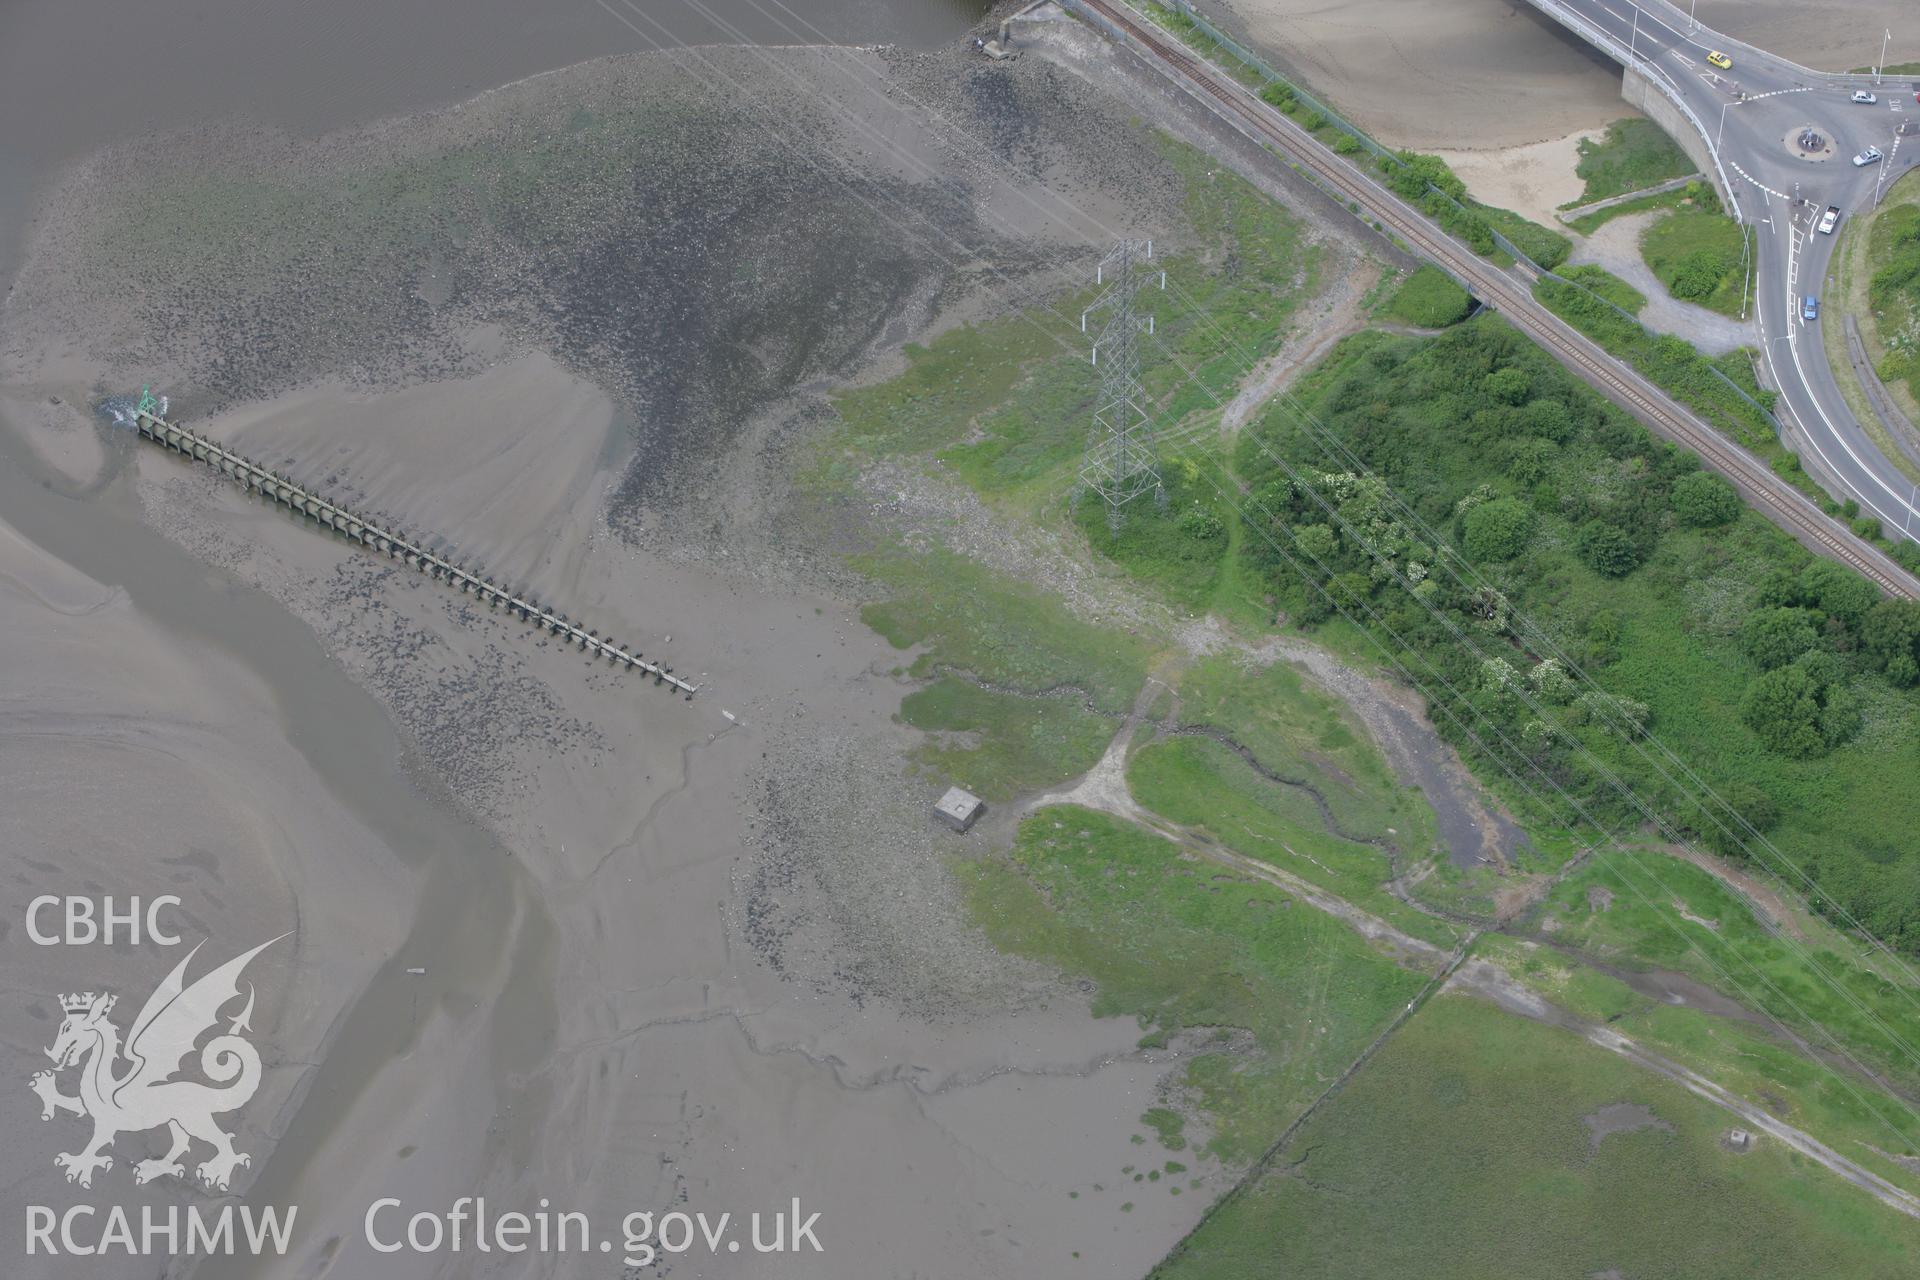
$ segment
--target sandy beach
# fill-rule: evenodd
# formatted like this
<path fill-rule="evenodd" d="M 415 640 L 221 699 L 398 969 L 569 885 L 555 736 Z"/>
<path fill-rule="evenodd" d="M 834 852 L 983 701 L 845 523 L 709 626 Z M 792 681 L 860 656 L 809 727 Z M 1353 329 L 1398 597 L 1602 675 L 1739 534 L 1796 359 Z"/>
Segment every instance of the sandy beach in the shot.
<path fill-rule="evenodd" d="M 1558 226 L 1557 209 L 1580 198 L 1586 183 L 1575 172 L 1579 159 L 1579 145 L 1584 140 L 1598 139 L 1605 131 L 1585 129 L 1565 137 L 1496 150 L 1465 150 L 1435 149 L 1476 198 L 1495 207 L 1509 209 L 1548 227 Z"/>

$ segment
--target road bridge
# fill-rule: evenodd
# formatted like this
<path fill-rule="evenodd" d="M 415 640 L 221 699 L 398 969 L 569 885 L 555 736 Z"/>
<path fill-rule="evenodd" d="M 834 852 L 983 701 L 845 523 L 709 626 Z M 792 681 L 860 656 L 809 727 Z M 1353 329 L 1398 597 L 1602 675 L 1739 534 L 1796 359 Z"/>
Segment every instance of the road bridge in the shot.
<path fill-rule="evenodd" d="M 1570 370 L 1662 437 L 1695 452 L 1707 466 L 1728 478 L 1762 514 L 1812 550 L 1851 567 L 1888 594 L 1920 601 L 1920 580 L 1830 516 L 1763 463 L 1707 426 L 1632 368 L 1615 359 L 1533 298 L 1527 276 L 1481 258 L 1383 185 L 1368 169 L 1349 163 L 1225 71 L 1197 55 L 1122 0 L 1060 0 L 1064 7 L 1133 51 L 1228 124 L 1285 164 L 1306 173 L 1369 224 L 1377 223 L 1457 279 Z"/>
<path fill-rule="evenodd" d="M 1839 321 L 1838 315 L 1806 321 L 1803 300 L 1821 295 L 1837 237 L 1815 232 L 1819 215 L 1830 205 L 1849 215 L 1874 208 L 1890 183 L 1920 160 L 1920 85 L 1909 78 L 1819 72 L 1701 25 L 1666 0 L 1527 0 L 1532 6 L 1625 67 L 1625 96 L 1664 127 L 1713 176 L 1730 213 L 1756 231 L 1755 316 L 1763 364 L 1781 399 L 1776 413 L 1788 430 L 1788 442 L 1837 497 L 1851 498 L 1891 536 L 1920 541 L 1920 484 L 1882 452 L 1848 405 L 1838 382 L 1851 372 L 1833 370 L 1816 326 Z M 1795 141 L 1808 128 L 1826 145 L 1804 148 Z M 1861 166 L 1851 161 L 1873 146 L 1883 158 Z M 1707 60 L 1715 52 L 1731 64 L 1720 68 Z M 1872 95 L 1872 102 L 1854 102 L 1855 91 Z"/>
<path fill-rule="evenodd" d="M 144 440 L 214 469 L 250 491 L 371 551 L 399 561 L 498 610 L 503 609 L 525 623 L 622 670 L 636 671 L 691 698 L 697 686 L 673 674 L 671 667 L 657 664 L 525 597 L 427 547 L 421 538 L 405 535 L 375 519 L 335 503 L 206 436 L 165 420 L 162 402 L 144 391 L 141 400 L 121 418 Z"/>

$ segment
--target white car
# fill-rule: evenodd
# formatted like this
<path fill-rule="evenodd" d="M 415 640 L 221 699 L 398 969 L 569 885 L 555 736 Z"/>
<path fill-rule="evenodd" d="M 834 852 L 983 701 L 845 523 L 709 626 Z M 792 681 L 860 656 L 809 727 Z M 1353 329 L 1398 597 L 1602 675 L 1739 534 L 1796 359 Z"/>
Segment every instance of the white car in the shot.
<path fill-rule="evenodd" d="M 1876 104 L 1878 100 L 1875 93 L 1865 90 L 1854 90 L 1850 98 L 1853 103 L 1871 105 Z"/>
<path fill-rule="evenodd" d="M 1852 163 L 1857 167 L 1862 167 L 1880 162 L 1883 157 L 1877 147 L 1869 146 L 1853 158 Z"/>

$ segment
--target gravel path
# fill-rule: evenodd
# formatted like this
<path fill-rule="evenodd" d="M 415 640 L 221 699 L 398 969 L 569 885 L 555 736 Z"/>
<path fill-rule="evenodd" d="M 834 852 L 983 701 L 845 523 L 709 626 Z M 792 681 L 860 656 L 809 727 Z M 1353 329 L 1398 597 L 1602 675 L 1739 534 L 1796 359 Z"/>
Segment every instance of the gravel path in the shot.
<path fill-rule="evenodd" d="M 1639 318 L 1654 332 L 1682 336 L 1706 353 L 1716 356 L 1758 342 L 1754 323 L 1735 320 L 1699 306 L 1672 298 L 1641 256 L 1639 244 L 1642 233 L 1661 212 L 1627 215 L 1611 220 L 1576 245 L 1568 260 L 1571 265 L 1597 264 L 1627 282 L 1649 299 Z"/>

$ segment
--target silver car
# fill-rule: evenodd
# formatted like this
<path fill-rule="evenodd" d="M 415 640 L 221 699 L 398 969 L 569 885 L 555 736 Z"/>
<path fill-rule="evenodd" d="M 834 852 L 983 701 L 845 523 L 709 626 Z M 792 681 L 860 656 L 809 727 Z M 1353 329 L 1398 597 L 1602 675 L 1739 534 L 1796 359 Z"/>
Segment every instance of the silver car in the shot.
<path fill-rule="evenodd" d="M 1852 163 L 1857 167 L 1862 167 L 1880 162 L 1883 158 L 1882 154 L 1877 147 L 1869 146 L 1853 158 Z"/>
<path fill-rule="evenodd" d="M 1865 90 L 1854 90 L 1850 98 L 1853 103 L 1871 105 L 1876 104 L 1878 100 L 1875 93 Z"/>

